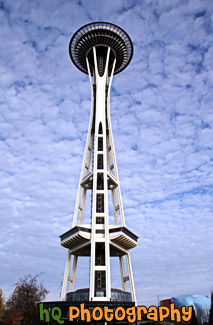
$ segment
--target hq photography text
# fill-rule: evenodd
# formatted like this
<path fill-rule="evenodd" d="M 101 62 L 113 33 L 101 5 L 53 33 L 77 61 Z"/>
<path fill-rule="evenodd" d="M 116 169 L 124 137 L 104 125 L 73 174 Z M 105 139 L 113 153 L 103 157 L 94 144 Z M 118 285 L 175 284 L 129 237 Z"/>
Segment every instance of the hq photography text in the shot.
<path fill-rule="evenodd" d="M 126 309 L 121 306 L 119 306 L 114 309 L 107 306 L 99 307 L 101 306 L 96 306 L 91 309 L 85 308 L 85 304 L 81 302 L 80 308 L 75 306 L 69 306 L 69 322 L 75 322 L 80 319 L 82 321 L 88 322 L 95 321 L 104 321 L 108 322 L 113 321 L 122 321 L 125 319 L 127 319 L 129 323 L 133 323 L 137 321 L 141 321 L 144 315 L 145 315 L 148 320 L 159 322 L 164 322 L 168 317 L 171 321 L 182 322 L 187 322 L 191 320 L 192 314 L 192 306 L 187 307 L 183 306 L 179 309 L 175 307 L 173 302 L 169 307 L 165 306 L 161 306 L 157 307 L 153 306 L 148 307 L 148 308 L 144 306 L 130 307 Z M 44 322 L 48 322 L 52 319 L 58 322 L 58 324 L 64 324 L 64 320 L 62 318 L 62 313 L 61 308 L 56 306 L 50 309 L 44 308 L 43 303 L 39 303 L 39 308 L 40 320 Z"/>

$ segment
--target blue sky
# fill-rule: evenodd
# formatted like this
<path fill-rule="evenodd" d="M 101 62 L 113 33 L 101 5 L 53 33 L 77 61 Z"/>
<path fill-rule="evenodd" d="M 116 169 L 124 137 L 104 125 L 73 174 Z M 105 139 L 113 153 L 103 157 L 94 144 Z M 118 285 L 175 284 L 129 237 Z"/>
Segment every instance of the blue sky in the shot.
<path fill-rule="evenodd" d="M 131 253 L 135 284 L 138 303 L 147 305 L 156 304 L 158 294 L 161 299 L 182 294 L 198 294 L 209 295 L 212 286 L 213 262 L 213 202 L 212 197 L 213 187 L 212 166 L 213 130 L 213 2 L 208 0 L 109 0 L 105 1 L 85 0 L 15 0 L 0 1 L 1 48 L 0 55 L 0 110 L 0 171 L 1 175 L 0 190 L 0 285 L 7 299 L 13 288 L 13 284 L 21 277 L 30 272 L 34 275 L 44 271 L 40 278 L 50 292 L 47 299 L 58 301 L 67 253 L 60 245 L 58 236 L 71 227 L 77 189 L 90 114 L 90 89 L 88 77 L 77 70 L 70 60 L 68 50 L 70 38 L 78 28 L 93 21 L 107 21 L 117 24 L 127 31 L 134 43 L 134 55 L 129 67 L 113 79 L 111 98 L 111 116 L 126 222 L 128 227 L 140 237 L 138 245 Z M 88 286 L 88 268 L 85 259 L 79 264 L 76 288 Z M 118 286 L 115 270 L 112 276 L 113 287 Z"/>

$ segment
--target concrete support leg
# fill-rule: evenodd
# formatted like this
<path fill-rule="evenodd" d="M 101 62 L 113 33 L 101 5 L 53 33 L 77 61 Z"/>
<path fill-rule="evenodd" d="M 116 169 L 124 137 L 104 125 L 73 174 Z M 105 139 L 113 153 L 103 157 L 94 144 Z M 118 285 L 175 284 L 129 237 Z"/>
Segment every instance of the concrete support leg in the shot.
<path fill-rule="evenodd" d="M 66 295 L 67 285 L 69 273 L 71 258 L 71 254 L 69 250 L 68 252 L 67 261 L 66 263 L 64 276 L 62 288 L 61 293 L 61 301 L 65 301 Z"/>

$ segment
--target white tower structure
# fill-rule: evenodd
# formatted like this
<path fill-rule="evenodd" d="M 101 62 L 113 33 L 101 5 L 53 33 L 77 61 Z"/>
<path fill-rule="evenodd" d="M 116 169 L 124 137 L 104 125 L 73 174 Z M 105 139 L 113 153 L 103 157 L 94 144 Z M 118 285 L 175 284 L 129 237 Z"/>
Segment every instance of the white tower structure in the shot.
<path fill-rule="evenodd" d="M 136 298 L 129 250 L 137 245 L 137 236 L 126 228 L 117 166 L 110 117 L 110 92 L 113 75 L 117 74 L 126 68 L 130 62 L 133 54 L 133 46 L 130 38 L 124 30 L 114 24 L 102 22 L 96 22 L 83 26 L 72 36 L 69 49 L 71 60 L 77 68 L 89 76 L 91 88 L 91 113 L 78 190 L 73 220 L 72 228 L 60 236 L 62 246 L 68 249 L 68 253 L 61 295 L 61 300 L 76 301 L 131 301 L 136 303 Z M 90 255 L 90 278 L 89 289 L 82 289 L 74 291 L 74 286 L 78 257 Z M 111 288 L 110 259 L 115 256 L 119 259 L 121 275 L 122 290 Z M 87 193 L 91 193 L 91 219 L 90 224 L 84 224 L 85 205 Z M 114 223 L 109 225 L 109 206 L 108 201 L 109 195 L 112 195 Z M 130 292 L 126 289 L 129 280 Z M 69 289 L 66 287 L 70 281 Z"/>

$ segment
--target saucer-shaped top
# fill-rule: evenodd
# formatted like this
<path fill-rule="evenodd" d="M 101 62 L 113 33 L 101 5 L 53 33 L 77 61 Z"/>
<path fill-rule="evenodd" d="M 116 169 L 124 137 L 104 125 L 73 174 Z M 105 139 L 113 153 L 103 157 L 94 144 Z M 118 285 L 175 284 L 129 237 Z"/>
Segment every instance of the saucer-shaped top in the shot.
<path fill-rule="evenodd" d="M 73 36 L 70 42 L 69 49 L 70 56 L 72 61 L 78 69 L 87 74 L 88 74 L 86 62 L 86 56 L 91 56 L 91 51 L 94 46 L 98 49 L 98 53 L 105 53 L 108 46 L 111 50 L 110 58 L 111 64 L 109 67 L 109 75 L 110 75 L 112 66 L 113 58 L 116 57 L 116 64 L 114 74 L 118 74 L 120 72 L 125 69 L 130 62 L 132 58 L 133 54 L 133 45 L 131 40 L 127 33 L 121 28 L 111 23 L 103 22 L 95 22 L 86 25 L 77 30 Z M 91 65 L 91 60 L 89 60 L 89 61 Z"/>

